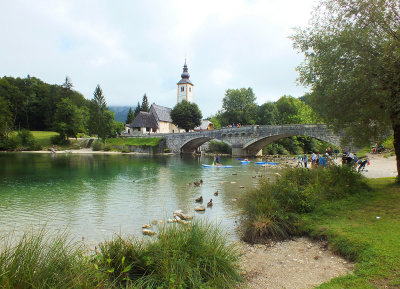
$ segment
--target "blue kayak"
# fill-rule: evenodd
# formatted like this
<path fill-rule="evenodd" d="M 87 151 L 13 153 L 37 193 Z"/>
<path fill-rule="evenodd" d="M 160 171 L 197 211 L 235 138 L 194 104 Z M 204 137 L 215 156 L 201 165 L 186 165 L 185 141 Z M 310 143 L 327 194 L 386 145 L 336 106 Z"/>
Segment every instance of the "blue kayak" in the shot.
<path fill-rule="evenodd" d="M 232 168 L 232 166 L 230 165 L 217 165 L 219 166 L 215 165 L 210 165 L 202 164 L 202 167 L 206 167 L 221 168 Z"/>
<path fill-rule="evenodd" d="M 255 162 L 255 164 L 260 164 L 261 165 L 265 164 L 270 165 L 276 165 L 280 163 L 277 162 Z"/>
<path fill-rule="evenodd" d="M 243 164 L 246 164 L 251 162 L 252 161 L 247 161 L 241 160 L 243 161 L 239 161 Z"/>

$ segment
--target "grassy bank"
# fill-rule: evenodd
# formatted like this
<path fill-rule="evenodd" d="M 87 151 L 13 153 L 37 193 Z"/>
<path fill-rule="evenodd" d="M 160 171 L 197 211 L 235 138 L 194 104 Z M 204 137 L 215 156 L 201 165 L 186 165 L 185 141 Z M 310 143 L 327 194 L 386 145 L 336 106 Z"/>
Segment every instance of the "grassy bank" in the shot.
<path fill-rule="evenodd" d="M 154 239 L 145 241 L 129 237 L 122 238 L 118 236 L 99 245 L 99 250 L 89 256 L 78 243 L 70 243 L 65 236 L 61 235 L 49 238 L 43 231 L 39 233 L 26 235 L 14 246 L 9 244 L 0 246 L 0 288 L 140 288 L 237 288 L 242 279 L 239 273 L 239 254 L 235 245 L 228 243 L 226 238 L 219 229 L 206 223 L 195 222 L 190 225 L 172 224 L 164 228 L 160 228 L 159 233 Z"/>
<path fill-rule="evenodd" d="M 141 138 L 107 138 L 106 143 L 106 144 L 118 146 L 148 146 L 153 147 L 158 146 L 162 138 L 148 138 L 145 137 Z"/>
<path fill-rule="evenodd" d="M 329 246 L 335 251 L 350 260 L 356 262 L 354 273 L 347 276 L 340 277 L 320 286 L 320 288 L 400 288 L 400 186 L 395 184 L 395 178 L 368 180 L 346 168 L 333 167 L 328 169 L 318 170 L 290 169 L 282 173 L 273 184 L 263 182 L 260 187 L 250 192 L 243 198 L 242 207 L 244 211 L 243 228 L 243 238 L 254 242 L 261 241 L 267 238 L 284 239 L 294 235 L 308 235 L 314 238 L 328 240 Z"/>
<path fill-rule="evenodd" d="M 359 195 L 325 205 L 311 215 L 305 216 L 305 223 L 304 232 L 316 238 L 326 238 L 329 242 L 330 247 L 347 258 L 356 262 L 354 274 L 334 279 L 330 282 L 319 287 L 322 288 L 400 288 L 400 186 L 395 184 L 395 178 L 369 180 L 368 183 L 372 189 L 372 193 L 365 196 Z"/>

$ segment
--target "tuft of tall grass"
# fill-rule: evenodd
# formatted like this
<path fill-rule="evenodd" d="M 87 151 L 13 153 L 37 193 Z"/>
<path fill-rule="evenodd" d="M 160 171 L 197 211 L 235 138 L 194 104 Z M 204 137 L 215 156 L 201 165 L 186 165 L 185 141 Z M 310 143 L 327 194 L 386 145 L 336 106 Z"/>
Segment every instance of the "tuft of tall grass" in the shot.
<path fill-rule="evenodd" d="M 66 234 L 59 234 L 49 238 L 44 229 L 34 233 L 26 233 L 16 242 L 12 236 L 6 238 L 0 248 L 0 288 L 18 288 L 22 289 L 29 288 L 94 288 L 98 281 L 96 274 L 97 272 L 89 266 L 88 259 L 84 257 L 84 251 L 82 247 L 73 242 L 67 240 Z"/>
<path fill-rule="evenodd" d="M 100 254 L 96 259 L 96 266 L 103 272 L 110 275 L 112 281 L 119 286 L 132 286 L 136 288 L 235 288 L 242 279 L 239 273 L 239 252 L 235 245 L 228 243 L 227 238 L 220 232 L 218 228 L 203 222 L 196 222 L 186 226 L 173 225 L 161 228 L 155 240 L 146 242 L 128 238 L 124 239 L 119 236 L 100 245 Z"/>
<path fill-rule="evenodd" d="M 274 239 L 279 240 L 288 238 L 299 233 L 299 229 L 301 224 L 302 215 L 310 213 L 324 203 L 368 190 L 368 187 L 362 175 L 356 172 L 348 166 L 330 166 L 326 168 L 319 168 L 311 170 L 307 170 L 299 168 L 289 168 L 282 171 L 282 176 L 277 178 L 275 182 L 270 182 L 266 180 L 262 181 L 258 187 L 245 193 L 239 204 L 243 212 L 243 217 L 241 223 L 242 238 L 246 241 L 251 243 L 260 242 L 266 239 Z"/>

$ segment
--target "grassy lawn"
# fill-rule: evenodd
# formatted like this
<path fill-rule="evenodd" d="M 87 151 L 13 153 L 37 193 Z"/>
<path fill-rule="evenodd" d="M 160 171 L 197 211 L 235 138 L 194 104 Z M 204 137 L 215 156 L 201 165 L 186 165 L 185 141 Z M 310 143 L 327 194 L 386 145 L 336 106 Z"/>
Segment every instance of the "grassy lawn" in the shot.
<path fill-rule="evenodd" d="M 400 185 L 395 185 L 395 178 L 383 178 L 368 181 L 373 190 L 365 195 L 354 196 L 327 204 L 307 218 L 309 226 L 306 231 L 313 236 L 327 238 L 331 247 L 345 257 L 356 262 L 354 274 L 337 278 L 317 288 L 400 288 Z"/>
<path fill-rule="evenodd" d="M 106 144 L 111 145 L 115 145 L 122 146 L 126 145 L 137 146 L 149 146 L 154 147 L 158 145 L 162 139 L 163 138 L 109 138 L 106 140 Z"/>
<path fill-rule="evenodd" d="M 36 141 L 43 147 L 48 147 L 52 146 L 50 140 L 51 137 L 58 135 L 58 133 L 57 132 L 43 131 L 31 131 Z"/>

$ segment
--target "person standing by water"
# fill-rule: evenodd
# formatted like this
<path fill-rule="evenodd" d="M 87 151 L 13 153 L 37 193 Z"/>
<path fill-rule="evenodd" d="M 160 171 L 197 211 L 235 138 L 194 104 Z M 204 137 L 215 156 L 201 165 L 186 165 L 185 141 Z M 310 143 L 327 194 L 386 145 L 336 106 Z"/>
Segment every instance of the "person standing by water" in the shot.
<path fill-rule="evenodd" d="M 307 154 L 304 154 L 303 159 L 305 169 L 306 167 L 307 169 L 307 165 L 308 159 Z"/>
<path fill-rule="evenodd" d="M 299 155 L 298 158 L 298 162 L 296 167 L 300 167 L 298 166 L 303 167 L 303 164 L 302 155 Z"/>

